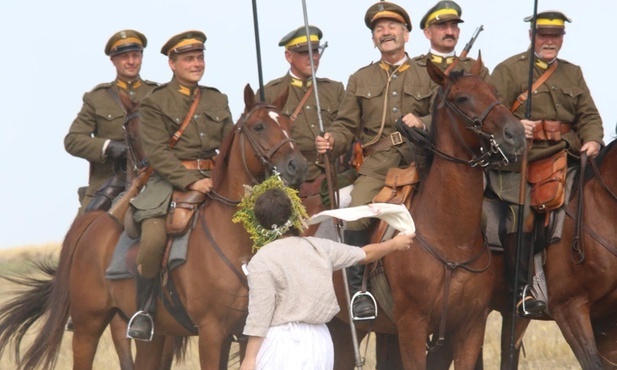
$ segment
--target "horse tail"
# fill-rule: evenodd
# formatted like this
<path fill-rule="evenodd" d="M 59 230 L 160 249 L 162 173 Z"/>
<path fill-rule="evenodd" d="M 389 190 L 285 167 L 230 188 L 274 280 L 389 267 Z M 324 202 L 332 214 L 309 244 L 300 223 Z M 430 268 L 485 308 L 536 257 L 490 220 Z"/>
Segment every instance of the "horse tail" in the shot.
<path fill-rule="evenodd" d="M 57 268 L 52 267 L 51 262 L 34 262 L 37 271 L 47 276 L 43 278 L 38 278 L 22 276 L 2 276 L 3 278 L 28 289 L 19 293 L 10 301 L 0 308 L 0 355 L 7 344 L 12 343 L 20 369 L 32 369 L 36 368 L 53 369 L 56 363 L 69 313 L 69 276 L 73 256 L 81 236 L 88 228 L 103 212 L 91 212 L 76 218 L 63 241 Z M 22 340 L 29 328 L 39 319 L 44 317 L 45 320 L 36 338 L 24 355 L 23 359 L 19 358 L 19 351 Z"/>
<path fill-rule="evenodd" d="M 188 346 L 190 337 L 174 337 L 174 357 L 177 363 L 182 363 L 186 361 L 188 353 Z"/>

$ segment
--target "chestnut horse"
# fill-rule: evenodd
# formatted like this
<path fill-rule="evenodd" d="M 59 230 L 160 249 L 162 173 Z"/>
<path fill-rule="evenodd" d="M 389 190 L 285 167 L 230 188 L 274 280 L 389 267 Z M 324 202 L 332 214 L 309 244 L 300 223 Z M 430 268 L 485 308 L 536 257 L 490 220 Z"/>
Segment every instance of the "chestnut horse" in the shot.
<path fill-rule="evenodd" d="M 187 336 L 199 333 L 198 345 L 201 369 L 225 369 L 231 337 L 241 333 L 247 313 L 248 291 L 246 278 L 242 272 L 241 265 L 251 255 L 251 241 L 242 226 L 231 222 L 237 204 L 245 191 L 244 184 L 256 184 L 275 171 L 290 185 L 299 186 L 306 171 L 306 161 L 290 137 L 290 122 L 279 112 L 287 94 L 280 97 L 271 105 L 255 103 L 253 90 L 248 86 L 244 90 L 245 111 L 233 130 L 222 143 L 213 176 L 214 186 L 204 206 L 200 207 L 197 220 L 190 236 L 186 262 L 168 273 L 167 278 L 174 282 L 179 300 L 185 308 L 194 330 L 190 330 L 178 322 L 165 308 L 159 298 L 157 302 L 154 339 L 150 342 L 136 341 L 135 367 L 139 369 L 158 369 L 161 353 L 166 336 Z M 34 322 L 28 318 L 45 312 L 45 317 L 40 332 L 20 362 L 21 368 L 41 367 L 49 369 L 54 367 L 69 310 L 74 323 L 73 346 L 73 369 L 91 369 L 99 337 L 114 315 L 119 314 L 124 318 L 131 317 L 136 310 L 134 279 L 106 280 L 105 273 L 122 230 L 121 226 L 108 213 L 94 212 L 77 217 L 64 240 L 56 273 L 46 286 L 51 292 L 46 299 L 39 299 L 40 288 L 20 293 L 15 299 L 13 305 L 0 312 L 0 337 L 4 344 L 15 340 L 17 348 L 26 331 Z M 27 307 L 30 315 L 24 315 L 21 311 Z"/>
<path fill-rule="evenodd" d="M 482 233 L 481 223 L 483 192 L 483 166 L 490 162 L 510 160 L 522 152 L 525 143 L 523 127 L 499 101 L 494 88 L 479 78 L 482 62 L 479 57 L 471 70 L 471 74 L 453 73 L 448 77 L 431 63 L 426 63 L 429 76 L 439 85 L 428 141 L 424 144 L 430 149 L 429 162 L 423 171 L 422 180 L 412 200 L 410 210 L 417 229 L 413 247 L 407 252 L 392 253 L 382 260 L 394 301 L 394 323 L 383 313 L 373 322 L 355 323 L 360 330 L 372 329 L 380 335 L 397 333 L 402 364 L 393 362 L 385 364 L 378 358 L 379 369 L 427 369 L 427 340 L 431 335 L 433 350 L 446 343 L 453 350 L 456 369 L 473 369 L 483 344 L 486 320 L 488 315 L 494 275 L 490 268 L 491 255 Z M 335 345 L 335 369 L 353 369 L 353 361 L 348 329 L 339 321 L 333 321 L 330 325 Z M 344 286 L 338 274 L 335 278 L 340 305 L 346 309 L 348 305 L 344 300 Z M 344 310 L 337 317 L 347 322 L 348 315 Z"/>
<path fill-rule="evenodd" d="M 546 279 L 548 299 L 548 312 L 540 320 L 555 320 L 563 335 L 583 369 L 615 369 L 617 364 L 617 231 L 615 227 L 617 220 L 617 141 L 613 140 L 594 161 L 587 164 L 586 174 L 579 174 L 584 179 L 582 207 L 579 211 L 580 193 L 575 189 L 565 209 L 566 214 L 561 239 L 547 246 L 544 270 Z M 505 297 L 504 290 L 495 288 L 494 308 L 502 313 L 502 370 L 517 365 L 518 353 L 514 354 L 514 360 L 509 359 L 511 330 L 511 304 L 503 304 L 511 301 L 511 297 Z M 516 352 L 520 349 L 522 335 L 529 323 L 529 319 L 517 319 L 515 331 Z"/>

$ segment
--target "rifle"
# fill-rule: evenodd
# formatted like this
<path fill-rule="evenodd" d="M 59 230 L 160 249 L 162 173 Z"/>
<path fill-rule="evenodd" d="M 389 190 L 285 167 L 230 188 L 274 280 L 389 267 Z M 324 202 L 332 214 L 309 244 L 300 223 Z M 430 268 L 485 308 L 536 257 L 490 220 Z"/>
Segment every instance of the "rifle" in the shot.
<path fill-rule="evenodd" d="M 479 26 L 481 27 L 476 28 L 470 40 L 465 46 L 459 57 L 454 60 L 451 65 L 447 67 L 444 74 L 448 75 L 458 63 L 461 59 L 466 57 L 471 49 L 477 38 L 480 32 L 483 31 L 483 25 Z"/>
<path fill-rule="evenodd" d="M 132 180 L 130 186 L 125 192 L 123 196 L 116 202 L 112 206 L 108 213 L 122 225 L 124 225 L 124 218 L 126 213 L 128 209 L 130 200 L 136 196 L 146 183 L 150 177 L 153 172 L 152 166 L 148 166 L 148 167 L 141 169 L 139 174 Z"/>

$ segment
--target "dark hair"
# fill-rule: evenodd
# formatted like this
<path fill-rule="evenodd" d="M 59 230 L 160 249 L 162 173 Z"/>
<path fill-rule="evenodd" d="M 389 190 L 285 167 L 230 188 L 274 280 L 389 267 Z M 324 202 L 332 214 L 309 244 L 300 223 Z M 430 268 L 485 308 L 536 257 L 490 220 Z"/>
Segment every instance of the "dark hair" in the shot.
<path fill-rule="evenodd" d="M 256 199 L 254 209 L 255 217 L 263 228 L 270 230 L 273 225 L 282 226 L 289 220 L 292 214 L 292 207 L 290 199 L 284 191 L 280 189 L 274 188 L 266 191 Z"/>

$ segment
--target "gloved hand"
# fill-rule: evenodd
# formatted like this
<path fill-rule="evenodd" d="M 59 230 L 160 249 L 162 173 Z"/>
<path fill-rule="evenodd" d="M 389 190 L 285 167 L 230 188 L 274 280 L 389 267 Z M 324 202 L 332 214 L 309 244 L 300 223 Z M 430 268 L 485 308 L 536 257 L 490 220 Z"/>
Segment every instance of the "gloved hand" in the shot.
<path fill-rule="evenodd" d="M 127 144 L 123 141 L 117 140 L 111 140 L 108 145 L 105 151 L 105 155 L 109 158 L 115 161 L 119 159 L 126 158 L 128 148 Z"/>

